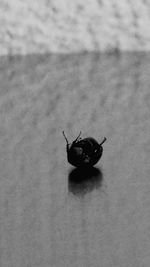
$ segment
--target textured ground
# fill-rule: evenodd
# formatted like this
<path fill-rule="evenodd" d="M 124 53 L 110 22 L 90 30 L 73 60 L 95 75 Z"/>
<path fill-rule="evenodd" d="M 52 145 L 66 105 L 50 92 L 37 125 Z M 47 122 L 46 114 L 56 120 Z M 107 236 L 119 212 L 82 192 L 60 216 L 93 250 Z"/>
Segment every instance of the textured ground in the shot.
<path fill-rule="evenodd" d="M 29 0 L 24 1 L 18 0 L 0 0 L 0 54 L 33 53 L 38 52 L 42 53 L 47 51 L 56 52 L 65 52 L 114 50 L 120 49 L 123 50 L 150 50 L 150 3 L 146 0 L 124 0 L 120 1 L 112 0 L 76 0 L 72 1 L 68 0 L 47 0 L 43 1 Z"/>
<path fill-rule="evenodd" d="M 150 261 L 150 120 L 150 54 L 135 54 L 111 55 L 87 54 L 63 56 L 38 56 L 1 58 L 0 63 L 0 267 L 6 267 L 89 267 L 128 267 L 150 267 Z M 91 135 L 101 141 L 104 135 L 108 139 L 104 146 L 104 153 L 95 173 L 94 172 L 89 180 L 89 174 L 71 173 L 71 168 L 66 161 L 65 142 L 61 130 L 65 130 L 69 140 L 73 140 L 81 130 L 84 136 Z M 76 183 L 75 179 L 85 176 L 85 181 Z"/>

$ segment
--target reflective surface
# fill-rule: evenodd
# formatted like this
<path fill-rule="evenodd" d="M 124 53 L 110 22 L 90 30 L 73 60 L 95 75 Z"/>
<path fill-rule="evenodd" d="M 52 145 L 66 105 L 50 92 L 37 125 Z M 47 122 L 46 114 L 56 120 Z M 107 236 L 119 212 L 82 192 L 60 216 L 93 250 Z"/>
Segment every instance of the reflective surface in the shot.
<path fill-rule="evenodd" d="M 68 190 L 75 195 L 83 195 L 101 187 L 102 187 L 103 177 L 103 175 L 100 169 L 98 168 L 92 167 L 94 168 L 84 169 L 76 168 L 72 170 L 69 174 L 68 179 Z"/>
<path fill-rule="evenodd" d="M 91 267 L 106 267 L 110 266 L 121 267 L 131 266 L 140 267 L 150 266 L 150 131 L 150 54 L 121 54 L 120 55 L 88 54 L 64 56 L 37 55 L 24 57 L 1 58 L 0 67 L 0 185 L 0 266 L 20 267 L 56 267 L 75 267 L 80 266 Z M 82 131 L 82 137 L 92 136 L 100 142 L 106 135 L 107 141 L 104 145 L 103 155 L 99 163 L 89 171 L 72 168 L 67 162 L 66 153 L 66 144 L 62 133 L 64 129 L 70 142 Z"/>

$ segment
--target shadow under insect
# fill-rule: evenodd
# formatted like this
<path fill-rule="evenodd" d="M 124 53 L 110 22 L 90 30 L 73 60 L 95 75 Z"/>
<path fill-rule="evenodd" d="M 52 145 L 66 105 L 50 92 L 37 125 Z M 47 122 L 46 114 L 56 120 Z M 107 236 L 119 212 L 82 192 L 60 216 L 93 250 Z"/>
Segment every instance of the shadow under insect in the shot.
<path fill-rule="evenodd" d="M 103 177 L 102 171 L 98 168 L 92 167 L 89 168 L 76 168 L 71 171 L 68 176 L 68 188 L 71 193 L 76 194 L 84 194 L 90 192 L 95 189 L 102 187 Z"/>

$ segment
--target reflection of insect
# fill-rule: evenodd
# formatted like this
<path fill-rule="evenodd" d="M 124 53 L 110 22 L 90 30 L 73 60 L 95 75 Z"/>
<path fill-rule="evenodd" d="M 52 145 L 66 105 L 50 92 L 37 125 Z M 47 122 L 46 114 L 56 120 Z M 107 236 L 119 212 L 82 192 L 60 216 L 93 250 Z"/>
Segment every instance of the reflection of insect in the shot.
<path fill-rule="evenodd" d="M 98 162 L 102 155 L 103 151 L 103 149 L 102 144 L 106 141 L 106 137 L 104 137 L 103 141 L 99 144 L 94 138 L 90 137 L 88 137 L 84 139 L 80 138 L 81 134 L 81 131 L 80 133 L 76 139 L 70 144 L 69 143 L 65 135 L 64 131 L 63 130 L 63 134 L 67 143 L 66 148 L 67 152 L 67 156 L 68 162 L 72 165 L 76 167 L 88 167 L 93 166 Z"/>

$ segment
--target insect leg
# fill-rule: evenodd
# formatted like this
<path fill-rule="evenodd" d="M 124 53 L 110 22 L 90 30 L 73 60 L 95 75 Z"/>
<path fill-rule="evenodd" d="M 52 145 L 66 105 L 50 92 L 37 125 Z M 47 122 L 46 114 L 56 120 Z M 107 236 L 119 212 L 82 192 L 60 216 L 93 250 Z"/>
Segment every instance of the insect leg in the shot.
<path fill-rule="evenodd" d="M 100 144 L 100 146 L 107 140 L 105 136 L 103 140 Z"/>
<path fill-rule="evenodd" d="M 81 130 L 79 134 L 77 137 L 74 141 L 75 142 L 77 142 L 81 135 Z"/>
<path fill-rule="evenodd" d="M 62 131 L 64 137 L 66 141 L 67 145 L 69 145 L 68 139 L 66 137 L 64 131 Z"/>

